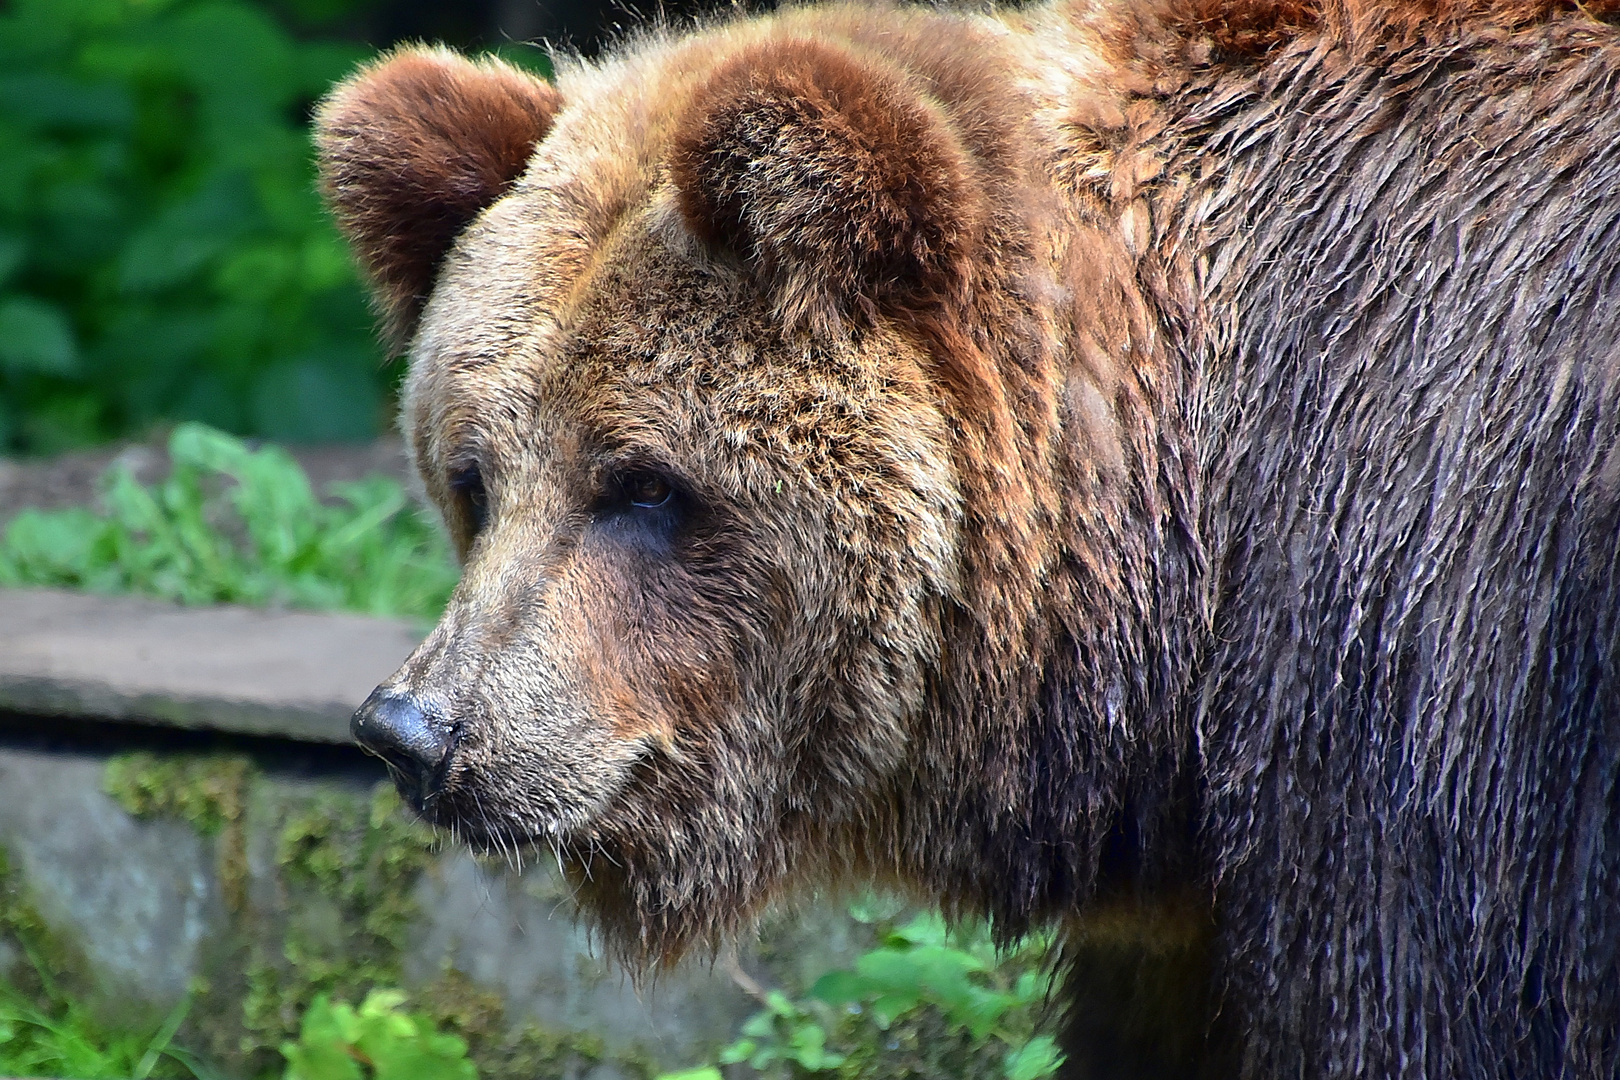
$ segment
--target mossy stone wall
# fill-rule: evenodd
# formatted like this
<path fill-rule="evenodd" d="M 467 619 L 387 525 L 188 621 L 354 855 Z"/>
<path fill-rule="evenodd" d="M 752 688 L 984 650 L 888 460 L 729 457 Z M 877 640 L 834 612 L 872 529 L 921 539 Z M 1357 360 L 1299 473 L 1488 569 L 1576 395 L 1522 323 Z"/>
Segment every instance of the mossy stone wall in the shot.
<path fill-rule="evenodd" d="M 26 737 L 14 718 L 0 747 L 0 970 L 10 984 L 33 991 L 50 978 L 113 1023 L 154 1024 L 189 993 L 192 1004 L 176 1041 L 234 1077 L 280 1074 L 279 1044 L 292 1036 L 307 1001 L 324 991 L 356 1001 L 373 986 L 402 986 L 414 1004 L 465 1037 L 486 1078 L 633 1078 L 706 1058 L 755 1007 L 721 965 L 691 964 L 639 992 L 592 952 L 558 875 L 547 862 L 516 869 L 476 858 L 411 821 L 378 770 L 346 750 L 278 747 L 265 741 L 239 741 L 223 751 L 129 739 Z M 769 981 L 789 980 L 844 959 L 831 916 L 805 920 L 740 959 Z"/>

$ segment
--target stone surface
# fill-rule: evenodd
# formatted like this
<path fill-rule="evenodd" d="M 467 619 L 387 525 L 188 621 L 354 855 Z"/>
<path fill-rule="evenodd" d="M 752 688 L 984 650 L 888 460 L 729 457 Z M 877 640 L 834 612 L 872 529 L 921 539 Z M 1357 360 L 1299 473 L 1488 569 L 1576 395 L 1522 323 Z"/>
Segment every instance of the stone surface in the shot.
<path fill-rule="evenodd" d="M 521 872 L 475 859 L 464 847 L 447 850 L 418 885 L 417 898 L 427 917 L 405 964 L 408 983 L 422 986 L 447 967 L 462 972 L 478 986 L 498 992 L 510 1014 L 536 1019 L 561 1029 L 599 1033 L 612 1048 L 636 1046 L 671 1067 L 694 1063 L 703 1049 L 725 1044 L 759 1006 L 736 987 L 721 966 L 692 961 L 678 966 L 638 993 L 625 972 L 598 956 L 552 861 L 540 856 Z"/>
<path fill-rule="evenodd" d="M 198 973 L 201 943 L 222 917 L 210 844 L 179 820 L 137 822 L 101 791 L 104 762 L 99 757 L 0 747 L 0 844 L 28 883 L 32 899 L 49 925 L 69 930 L 74 943 L 92 958 L 103 997 L 139 1001 L 132 1020 L 160 1015 L 183 995 L 192 976 Z M 0 972 L 12 966 L 0 956 Z"/>
<path fill-rule="evenodd" d="M 0 708 L 42 716 L 61 715 L 135 721 L 324 742 L 348 742 L 348 717 L 376 684 L 392 673 L 421 639 L 423 630 L 409 622 L 348 615 L 224 607 L 190 608 L 144 598 L 96 596 L 62 590 L 0 590 Z"/>

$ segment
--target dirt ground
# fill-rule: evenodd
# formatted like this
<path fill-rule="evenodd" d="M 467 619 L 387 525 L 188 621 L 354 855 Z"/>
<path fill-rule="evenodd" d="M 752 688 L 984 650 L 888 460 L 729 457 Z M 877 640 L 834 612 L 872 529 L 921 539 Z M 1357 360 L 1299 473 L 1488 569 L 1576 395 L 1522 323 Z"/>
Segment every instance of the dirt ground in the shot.
<path fill-rule="evenodd" d="M 71 453 L 53 458 L 35 460 L 0 458 L 0 527 L 22 509 L 34 507 L 48 509 L 94 503 L 99 478 L 115 460 L 128 464 L 142 482 L 152 482 L 167 474 L 168 460 L 162 445 L 136 443 Z M 408 481 L 409 473 L 402 442 L 394 437 L 370 443 L 293 446 L 286 447 L 307 471 L 317 492 L 322 492 L 331 482 L 357 479 L 380 472 Z"/>

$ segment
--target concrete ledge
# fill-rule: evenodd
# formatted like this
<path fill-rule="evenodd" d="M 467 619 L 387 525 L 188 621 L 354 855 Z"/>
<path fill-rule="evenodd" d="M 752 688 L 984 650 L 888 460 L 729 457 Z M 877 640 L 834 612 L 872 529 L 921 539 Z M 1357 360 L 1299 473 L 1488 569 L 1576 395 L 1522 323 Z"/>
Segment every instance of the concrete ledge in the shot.
<path fill-rule="evenodd" d="M 348 717 L 377 683 L 390 675 L 423 637 L 420 628 L 408 622 L 351 615 L 220 607 L 190 608 L 145 598 L 96 596 L 65 590 L 0 590 L 0 708 L 36 715 L 68 715 L 337 743 L 349 742 Z"/>

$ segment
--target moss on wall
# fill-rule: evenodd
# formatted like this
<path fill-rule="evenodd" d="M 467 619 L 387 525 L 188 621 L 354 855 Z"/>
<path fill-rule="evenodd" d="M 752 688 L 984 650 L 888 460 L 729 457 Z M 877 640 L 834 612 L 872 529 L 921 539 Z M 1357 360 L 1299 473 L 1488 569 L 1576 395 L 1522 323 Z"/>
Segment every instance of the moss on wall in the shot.
<path fill-rule="evenodd" d="M 248 785 L 254 772 L 251 761 L 239 755 L 189 755 L 164 758 L 150 753 L 134 753 L 113 757 L 104 773 L 103 789 L 136 819 L 172 815 L 190 824 L 203 836 L 217 838 L 217 871 L 222 894 L 228 909 L 239 913 L 245 906 L 247 879 L 245 816 Z"/>
<path fill-rule="evenodd" d="M 241 1051 L 251 1056 L 294 1036 L 305 1005 L 320 992 L 356 1002 L 373 986 L 399 986 L 407 932 L 419 913 L 414 899 L 415 883 L 431 859 L 432 833 L 404 815 L 391 787 L 381 783 L 370 793 L 327 791 L 305 800 L 271 800 L 269 825 L 275 838 L 274 881 L 263 906 L 250 913 L 256 926 L 244 928 L 249 939 L 242 1013 Z"/>
<path fill-rule="evenodd" d="M 511 1024 L 499 995 L 473 984 L 464 974 L 451 968 L 430 986 L 417 995 L 417 1006 L 441 1027 L 462 1037 L 468 1043 L 469 1055 L 479 1066 L 481 1080 L 534 1080 L 581 1076 L 598 1064 L 609 1059 L 626 1077 L 650 1077 L 658 1071 L 653 1062 L 643 1056 L 620 1053 L 610 1059 L 600 1038 L 586 1033 L 556 1031 L 537 1023 Z"/>
<path fill-rule="evenodd" d="M 82 951 L 52 929 L 41 916 L 30 894 L 24 875 L 4 847 L 0 845 L 0 941 L 14 958 L 9 971 L 0 971 L 9 986 L 27 1000 L 43 1010 L 50 1010 L 70 996 L 82 996 L 91 993 L 90 967 Z"/>
<path fill-rule="evenodd" d="M 296 1037 L 302 1012 L 318 993 L 357 1002 L 372 988 L 401 986 L 409 935 L 418 922 L 417 884 L 440 844 L 432 832 L 404 811 L 391 786 L 383 782 L 368 791 L 341 784 L 269 784 L 250 759 L 237 755 L 160 755 L 137 753 L 114 757 L 105 768 L 103 789 L 137 818 L 176 817 L 214 840 L 226 925 L 208 947 L 203 965 L 211 972 L 177 1041 L 192 1047 L 240 1077 L 280 1075 L 282 1042 Z M 452 969 L 414 995 L 412 1008 L 465 1039 L 484 1080 L 530 1080 L 581 1076 L 607 1057 L 599 1038 L 511 1021 L 500 998 Z M 621 1053 L 611 1058 L 620 1073 L 631 1077 L 651 1075 L 651 1062 Z"/>

